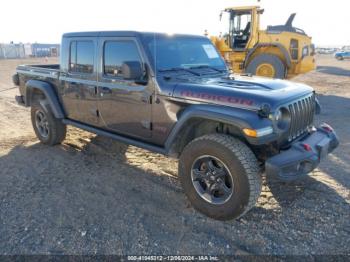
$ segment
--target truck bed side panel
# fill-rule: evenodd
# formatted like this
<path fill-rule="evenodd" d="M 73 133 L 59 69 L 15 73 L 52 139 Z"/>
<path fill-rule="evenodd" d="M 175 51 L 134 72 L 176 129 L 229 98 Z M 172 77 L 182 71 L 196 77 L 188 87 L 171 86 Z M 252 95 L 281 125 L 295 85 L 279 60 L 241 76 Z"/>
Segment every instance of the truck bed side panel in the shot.
<path fill-rule="evenodd" d="M 59 80 L 59 76 L 60 72 L 59 65 L 22 65 L 17 67 L 17 72 L 19 76 L 20 82 L 20 86 L 19 88 L 21 95 L 25 96 L 25 86 L 28 80 L 34 80 L 43 81 L 48 83 L 52 85 L 54 88 L 58 98 L 61 105 L 63 105 L 62 100 L 62 96 L 60 95 Z"/>

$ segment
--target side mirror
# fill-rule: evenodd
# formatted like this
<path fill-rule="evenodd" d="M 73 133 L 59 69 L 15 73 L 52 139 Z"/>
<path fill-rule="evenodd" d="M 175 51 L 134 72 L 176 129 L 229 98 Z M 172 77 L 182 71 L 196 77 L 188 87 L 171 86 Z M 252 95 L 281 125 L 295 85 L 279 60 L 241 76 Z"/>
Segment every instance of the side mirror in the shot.
<path fill-rule="evenodd" d="M 123 78 L 127 80 L 141 80 L 141 79 L 143 76 L 143 71 L 141 63 L 138 61 L 125 61 L 122 65 L 122 70 Z"/>

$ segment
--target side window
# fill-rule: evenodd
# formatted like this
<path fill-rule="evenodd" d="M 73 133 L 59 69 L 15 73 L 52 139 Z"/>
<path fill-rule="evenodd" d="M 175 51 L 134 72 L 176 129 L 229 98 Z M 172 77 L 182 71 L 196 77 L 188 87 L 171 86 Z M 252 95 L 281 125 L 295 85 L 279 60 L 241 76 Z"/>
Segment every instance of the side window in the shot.
<path fill-rule="evenodd" d="M 108 76 L 117 77 L 122 77 L 123 73 L 121 69 L 124 62 L 129 61 L 139 61 L 141 64 L 141 59 L 136 43 L 130 40 L 128 41 L 106 41 L 104 45 L 104 58 L 103 56 L 104 64 L 104 74 Z"/>
<path fill-rule="evenodd" d="M 291 39 L 290 44 L 290 51 L 291 57 L 293 60 L 297 60 L 298 59 L 299 45 L 298 40 L 294 39 Z"/>
<path fill-rule="evenodd" d="M 85 73 L 89 74 L 93 73 L 94 57 L 94 45 L 92 41 L 73 41 L 71 42 L 70 51 L 70 58 L 69 71 L 72 72 L 81 73 Z"/>
<path fill-rule="evenodd" d="M 72 41 L 70 44 L 70 48 L 69 65 L 69 70 L 70 72 L 74 72 L 74 71 L 76 67 L 76 41 Z"/>

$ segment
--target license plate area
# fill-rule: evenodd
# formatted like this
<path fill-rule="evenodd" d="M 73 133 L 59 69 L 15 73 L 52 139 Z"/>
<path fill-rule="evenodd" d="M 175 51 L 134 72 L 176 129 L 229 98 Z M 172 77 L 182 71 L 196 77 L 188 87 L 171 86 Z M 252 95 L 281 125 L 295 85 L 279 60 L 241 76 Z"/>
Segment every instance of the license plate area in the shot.
<path fill-rule="evenodd" d="M 316 147 L 318 151 L 319 157 L 320 161 L 321 160 L 327 157 L 329 150 L 330 139 L 326 138 L 323 139 L 318 143 Z"/>

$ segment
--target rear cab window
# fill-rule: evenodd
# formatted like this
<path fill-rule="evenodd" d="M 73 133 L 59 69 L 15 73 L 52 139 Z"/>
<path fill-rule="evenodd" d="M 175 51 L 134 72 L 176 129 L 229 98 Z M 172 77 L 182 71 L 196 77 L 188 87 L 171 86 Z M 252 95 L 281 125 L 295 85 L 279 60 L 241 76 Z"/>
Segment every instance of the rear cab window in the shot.
<path fill-rule="evenodd" d="M 93 41 L 83 40 L 78 40 L 76 41 L 71 41 L 70 46 L 69 70 L 69 72 L 75 73 L 92 74 L 94 71 L 94 43 Z"/>

